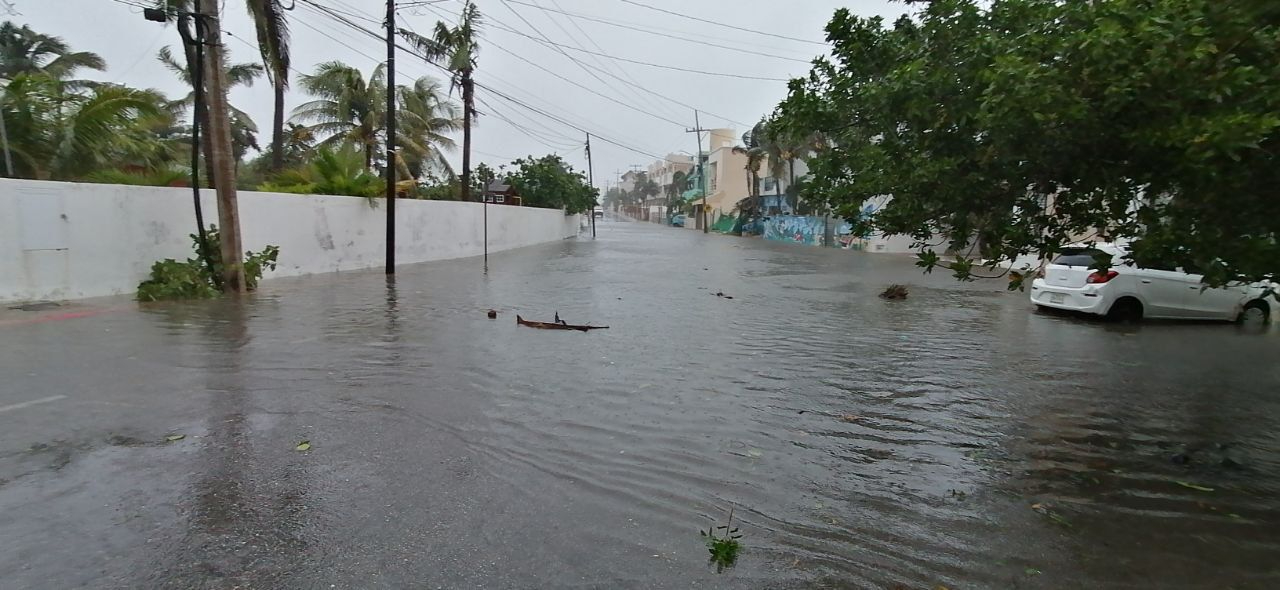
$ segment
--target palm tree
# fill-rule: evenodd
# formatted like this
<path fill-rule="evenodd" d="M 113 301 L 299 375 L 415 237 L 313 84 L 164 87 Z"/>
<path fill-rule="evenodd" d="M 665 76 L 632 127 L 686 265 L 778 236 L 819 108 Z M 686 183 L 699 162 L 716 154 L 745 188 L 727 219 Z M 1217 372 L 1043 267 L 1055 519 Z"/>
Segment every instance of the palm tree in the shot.
<path fill-rule="evenodd" d="M 246 0 L 248 10 L 255 23 L 261 55 L 274 92 L 274 107 L 272 127 L 271 162 L 271 170 L 278 171 L 284 166 L 284 97 L 289 85 L 290 53 L 290 36 L 284 8 L 278 0 Z"/>
<path fill-rule="evenodd" d="M 375 150 L 380 143 L 380 133 L 384 126 L 385 100 L 385 71 L 383 65 L 377 66 L 367 82 L 358 69 L 337 61 L 319 64 L 314 74 L 301 76 L 300 82 L 304 90 L 317 98 L 295 108 L 291 120 L 301 123 L 313 123 L 307 128 L 315 135 L 323 138 L 317 147 L 332 148 L 348 142 L 363 149 L 365 169 L 373 169 Z"/>
<path fill-rule="evenodd" d="M 85 68 L 102 71 L 107 67 L 104 60 L 93 52 L 73 52 L 61 38 L 38 33 L 26 26 L 18 27 L 7 21 L 0 25 L 0 79 L 8 80 L 22 74 L 44 73 L 56 80 L 67 82 L 78 69 Z M 72 86 L 84 85 L 82 81 Z"/>
<path fill-rule="evenodd" d="M 768 155 L 763 146 L 763 123 L 757 123 L 751 130 L 743 134 L 742 139 L 745 146 L 736 146 L 732 149 L 733 153 L 746 154 L 746 163 L 744 167 L 749 177 L 749 192 L 748 197 L 739 203 L 739 209 L 745 213 L 749 210 L 759 209 L 759 171 L 762 163 Z"/>
<path fill-rule="evenodd" d="M 419 178 L 428 170 L 441 171 L 452 177 L 453 171 L 443 152 L 455 149 L 457 144 L 445 134 L 456 131 L 463 125 L 456 105 L 446 100 L 439 81 L 426 77 L 418 79 L 412 86 L 402 86 L 398 87 L 397 131 L 398 159 L 402 174 L 408 178 Z"/>
<path fill-rule="evenodd" d="M 366 169 L 373 170 L 378 146 L 385 140 L 385 79 L 383 66 L 378 66 L 367 82 L 359 71 L 340 62 L 328 62 L 318 66 L 315 74 L 301 76 L 300 81 L 302 87 L 317 98 L 296 108 L 292 117 L 293 122 L 312 123 L 307 129 L 322 138 L 317 147 L 334 147 L 344 144 L 356 145 L 363 149 Z M 396 164 L 400 174 L 407 178 L 419 178 L 427 171 L 441 171 L 453 175 L 443 151 L 453 149 L 456 144 L 446 134 L 457 130 L 462 124 L 455 105 L 446 100 L 439 81 L 424 76 L 409 86 L 397 86 L 397 144 L 401 147 Z"/>
<path fill-rule="evenodd" d="M 470 200 L 470 172 L 471 126 L 475 117 L 473 71 L 476 66 L 479 47 L 477 42 L 481 16 L 477 8 L 471 1 L 467 0 L 457 25 L 452 27 L 438 21 L 431 37 L 425 37 L 401 28 L 400 33 L 428 60 L 452 72 L 451 88 L 461 87 L 464 111 L 463 122 L 463 142 L 461 190 L 463 202 Z"/>
<path fill-rule="evenodd" d="M 162 117 L 168 101 L 159 92 L 106 84 L 97 85 L 82 93 L 68 92 L 63 81 L 41 74 L 19 74 L 6 85 L 0 97 L 1 110 L 6 123 L 16 174 L 20 177 L 40 179 L 77 179 L 97 169 L 115 168 L 144 149 L 130 141 L 143 136 L 137 129 L 150 117 Z"/>
<path fill-rule="evenodd" d="M 237 163 L 245 156 L 250 148 L 258 149 L 256 137 L 258 127 L 249 115 L 236 107 L 228 105 L 231 125 L 233 154 Z M 159 49 L 158 59 L 166 68 L 170 70 L 185 84 L 193 87 L 192 91 L 183 98 L 175 101 L 176 105 L 184 110 L 191 107 L 194 103 L 194 86 L 190 70 L 177 61 L 168 46 Z M 241 63 L 227 66 L 225 69 L 228 91 L 236 86 L 251 87 L 256 78 L 264 73 L 264 66 L 254 63 Z M 211 134 L 205 133 L 200 136 L 207 170 L 212 171 Z M 199 112 L 194 115 L 200 117 L 200 125 L 202 129 L 210 129 L 207 105 L 202 104 Z M 212 174 L 208 177 L 212 183 Z"/>

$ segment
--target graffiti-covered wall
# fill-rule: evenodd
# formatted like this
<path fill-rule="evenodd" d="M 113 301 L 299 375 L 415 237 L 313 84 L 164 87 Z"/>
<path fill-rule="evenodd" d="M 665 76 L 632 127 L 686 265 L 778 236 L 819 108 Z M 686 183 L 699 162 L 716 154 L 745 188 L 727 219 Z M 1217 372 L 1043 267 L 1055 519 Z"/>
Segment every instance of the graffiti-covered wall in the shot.
<path fill-rule="evenodd" d="M 843 247 L 852 242 L 849 238 L 852 233 L 852 225 L 844 220 L 833 218 L 826 222 L 821 217 L 805 216 L 774 216 L 762 220 L 763 235 L 766 239 L 818 246 L 823 245 L 826 223 L 833 224 L 835 240 Z"/>

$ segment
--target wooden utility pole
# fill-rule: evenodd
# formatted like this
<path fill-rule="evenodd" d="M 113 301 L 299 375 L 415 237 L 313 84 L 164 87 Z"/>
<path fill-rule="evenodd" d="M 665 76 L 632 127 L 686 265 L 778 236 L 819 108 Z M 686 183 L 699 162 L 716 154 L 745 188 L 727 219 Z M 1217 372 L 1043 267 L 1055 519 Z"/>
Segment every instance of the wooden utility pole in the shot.
<path fill-rule="evenodd" d="M 396 223 L 395 214 L 397 169 L 396 146 L 396 108 L 395 91 L 396 87 L 395 52 L 395 0 L 387 0 L 386 33 L 387 64 L 386 71 L 386 127 L 387 131 L 386 168 L 386 232 L 385 275 L 395 275 L 395 237 Z"/>
<path fill-rule="evenodd" d="M 597 197 L 596 190 L 593 179 L 593 171 L 592 156 L 590 142 L 590 133 L 586 132 L 586 154 L 588 162 L 588 168 L 589 184 L 593 192 L 593 199 L 591 208 L 589 212 L 592 234 L 594 239 L 596 236 L 595 215 L 594 214 L 597 203 Z"/>
<path fill-rule="evenodd" d="M 215 180 L 220 228 L 221 259 L 223 271 L 223 291 L 231 293 L 244 293 L 247 287 L 244 276 L 236 187 L 235 160 L 229 116 L 224 48 L 221 42 L 221 26 L 215 0 L 196 0 L 197 11 L 204 16 L 208 46 L 205 52 L 204 68 L 208 83 L 209 133 L 213 169 L 210 171 Z"/>
<path fill-rule="evenodd" d="M 702 137 L 701 133 L 707 130 L 700 127 L 699 112 L 695 108 L 695 128 L 691 129 L 686 129 L 686 132 L 691 132 L 696 134 L 698 145 L 698 160 L 696 168 L 698 171 L 702 196 L 701 212 L 699 217 L 704 233 L 709 233 L 709 229 L 707 221 L 706 182 L 706 176 L 703 162 Z"/>

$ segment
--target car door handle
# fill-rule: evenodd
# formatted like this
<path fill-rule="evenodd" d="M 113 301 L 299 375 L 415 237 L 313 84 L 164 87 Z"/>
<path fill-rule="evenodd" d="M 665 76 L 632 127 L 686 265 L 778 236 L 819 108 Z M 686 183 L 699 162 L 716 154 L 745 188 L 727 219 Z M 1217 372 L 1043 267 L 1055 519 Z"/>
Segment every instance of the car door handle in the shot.
<path fill-rule="evenodd" d="M 1146 284 L 1150 284 L 1152 281 L 1149 279 L 1143 279 L 1142 278 L 1141 283 Z"/>

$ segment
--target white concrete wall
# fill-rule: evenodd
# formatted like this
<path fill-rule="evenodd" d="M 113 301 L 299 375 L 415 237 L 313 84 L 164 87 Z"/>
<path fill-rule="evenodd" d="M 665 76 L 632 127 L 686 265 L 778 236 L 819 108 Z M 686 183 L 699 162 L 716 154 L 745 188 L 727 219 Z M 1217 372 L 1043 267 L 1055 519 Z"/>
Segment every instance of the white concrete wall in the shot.
<path fill-rule="evenodd" d="M 55 300 L 133 293 L 154 262 L 165 258 L 185 259 L 194 256 L 189 235 L 196 230 L 190 189 L 13 180 L 0 180 L 0 301 Z M 243 192 L 238 193 L 244 249 L 257 251 L 269 243 L 280 246 L 279 268 L 266 277 L 276 277 L 376 267 L 384 264 L 386 212 L 381 201 L 373 209 L 364 198 Z M 480 255 L 483 250 L 482 205 L 478 203 L 402 200 L 397 201 L 397 263 L 404 264 Z M 488 207 L 490 253 L 577 236 L 580 216 L 567 216 L 558 210 L 492 205 Z M 206 224 L 217 224 L 215 196 L 210 189 L 201 192 Z"/>

